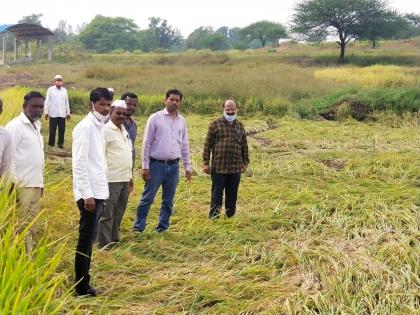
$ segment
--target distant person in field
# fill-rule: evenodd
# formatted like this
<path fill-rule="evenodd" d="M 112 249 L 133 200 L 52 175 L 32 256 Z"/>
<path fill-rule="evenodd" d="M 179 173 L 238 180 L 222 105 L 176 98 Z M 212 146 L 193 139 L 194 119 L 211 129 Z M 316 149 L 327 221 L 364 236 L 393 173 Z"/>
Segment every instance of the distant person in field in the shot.
<path fill-rule="evenodd" d="M 70 121 L 70 112 L 69 101 L 67 91 L 63 86 L 63 77 L 59 74 L 54 77 L 55 85 L 48 88 L 45 103 L 44 114 L 45 112 L 45 119 L 49 121 L 49 137 L 48 144 L 49 148 L 53 148 L 55 145 L 56 132 L 58 127 L 58 136 L 57 147 L 62 149 L 64 144 L 64 139 L 66 119 Z"/>
<path fill-rule="evenodd" d="M 11 167 L 12 179 L 17 189 L 17 197 L 21 212 L 21 217 L 26 223 L 30 223 L 38 214 L 40 210 L 40 199 L 43 193 L 44 181 L 43 177 L 44 163 L 43 138 L 41 134 L 41 120 L 44 108 L 44 97 L 40 92 L 32 91 L 24 96 L 23 111 L 19 116 L 9 122 L 6 127 L 11 137 Z M 36 226 L 33 225 L 26 239 L 26 251 L 31 252 L 36 233 Z"/>
<path fill-rule="evenodd" d="M 90 284 L 90 278 L 89 271 L 90 267 L 93 243 L 96 237 L 98 220 L 104 207 L 104 201 L 108 199 L 109 193 L 106 169 L 105 147 L 103 135 L 104 133 L 104 122 L 108 116 L 112 100 L 112 96 L 106 88 L 99 87 L 91 91 L 90 95 L 90 99 L 92 110 L 86 117 L 77 124 L 73 131 L 72 159 L 73 177 L 73 187 L 74 195 L 80 214 L 79 236 L 76 249 L 75 262 L 76 294 L 80 296 L 96 296 L 97 292 Z"/>
<path fill-rule="evenodd" d="M 114 98 L 115 90 L 111 87 L 107 88 L 108 92 L 109 91 L 112 98 L 113 99 Z"/>
<path fill-rule="evenodd" d="M 132 141 L 132 152 L 133 164 L 133 168 L 134 170 L 135 162 L 135 142 L 137 134 L 137 125 L 135 121 L 133 120 L 132 116 L 135 112 L 136 108 L 138 104 L 138 99 L 137 95 L 131 92 L 126 92 L 121 96 L 121 100 L 124 100 L 126 104 L 127 108 L 125 116 L 124 126 L 128 133 L 131 141 Z"/>
<path fill-rule="evenodd" d="M 9 179 L 11 164 L 11 137 L 9 132 L 4 128 L 0 126 L 0 185 L 2 180 L 3 179 Z M 0 100 L 0 115 L 3 111 L 3 103 L 1 99 Z"/>
<path fill-rule="evenodd" d="M 129 195 L 133 189 L 132 156 L 132 143 L 126 130 L 124 124 L 127 108 L 125 100 L 116 100 L 111 104 L 110 119 L 105 126 L 104 130 L 105 148 L 105 153 L 107 165 L 107 177 L 109 189 L 109 197 L 99 219 L 97 239 L 99 248 L 110 247 L 116 244 L 120 240 L 119 233 L 121 222 L 126 209 Z"/>
<path fill-rule="evenodd" d="M 144 190 L 139 204 L 137 208 L 137 216 L 134 226 L 134 231 L 141 232 L 145 231 L 147 216 L 151 205 L 160 186 L 162 186 L 162 200 L 158 224 L 154 230 L 159 233 L 168 229 L 170 218 L 173 212 L 173 201 L 178 183 L 179 179 L 179 162 L 181 158 L 184 164 L 186 180 L 190 182 L 192 175 L 189 151 L 189 144 L 186 120 L 180 115 L 179 110 L 182 100 L 182 93 L 176 89 L 167 90 L 164 102 L 166 106 L 166 108 L 153 114 L 148 119 L 145 130 L 142 148 L 142 177 L 145 182 Z"/>
<path fill-rule="evenodd" d="M 223 193 L 225 193 L 225 204 L 226 216 L 229 218 L 235 215 L 238 189 L 242 172 L 244 173 L 249 163 L 249 158 L 247 140 L 245 130 L 243 125 L 237 118 L 237 108 L 236 103 L 232 100 L 226 100 L 223 104 L 223 117 L 215 120 L 209 126 L 205 141 L 203 153 L 203 171 L 207 174 L 211 174 L 212 184 L 209 218 L 212 219 L 219 217 L 221 211 L 223 198 Z"/>

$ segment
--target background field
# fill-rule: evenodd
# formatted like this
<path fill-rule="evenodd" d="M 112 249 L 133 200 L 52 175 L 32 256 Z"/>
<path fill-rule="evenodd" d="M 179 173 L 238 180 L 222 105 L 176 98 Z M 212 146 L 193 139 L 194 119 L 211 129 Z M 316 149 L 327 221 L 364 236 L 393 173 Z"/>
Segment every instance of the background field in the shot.
<path fill-rule="evenodd" d="M 153 204 L 146 233 L 136 236 L 130 231 L 143 185 L 138 174 L 123 223 L 121 244 L 111 251 L 95 250 L 92 269 L 93 283 L 102 293 L 97 299 L 75 299 L 63 293 L 73 284 L 73 260 L 78 224 L 78 213 L 71 194 L 71 159 L 47 155 L 46 188 L 41 219 L 48 240 L 52 242 L 64 236 L 64 251 L 55 246 L 47 247 L 45 261 L 58 251 L 62 262 L 52 271 L 58 284 L 52 298 L 64 313 L 123 314 L 262 314 L 414 314 L 420 307 L 420 271 L 419 157 L 418 80 L 417 41 L 412 41 L 412 50 L 396 53 L 397 65 L 366 67 L 319 64 L 313 54 L 328 56 L 330 47 L 310 48 L 304 58 L 315 61 L 309 65 L 286 59 L 281 52 L 240 53 L 229 56 L 228 62 L 205 62 L 206 58 L 218 60 L 222 54 L 202 52 L 163 56 L 136 56 L 94 55 L 81 62 L 0 69 L 0 77 L 38 88 L 48 86 L 50 77 L 59 72 L 64 75 L 70 86 L 77 87 L 72 97 L 81 98 L 66 133 L 66 151 L 70 151 L 70 131 L 86 112 L 87 89 L 98 85 L 113 86 L 119 94 L 128 88 L 143 95 L 137 119 L 140 128 L 136 148 L 140 147 L 143 128 L 148 112 L 160 108 L 164 90 L 175 85 L 186 92 L 185 114 L 189 125 L 193 163 L 196 173 L 191 184 L 181 181 L 177 192 L 171 229 L 165 234 L 154 234 L 160 198 Z M 223 218 L 214 222 L 207 220 L 210 192 L 210 178 L 201 172 L 201 150 L 208 122 L 220 115 L 220 100 L 231 95 L 241 100 L 241 117 L 247 129 L 264 129 L 270 124 L 278 127 L 249 137 L 252 173 L 242 178 L 237 216 L 231 220 Z M 366 122 L 358 122 L 344 113 L 338 121 L 327 121 L 317 116 L 320 110 L 331 106 L 345 96 L 362 100 L 374 109 Z M 0 118 L 0 126 L 19 113 L 26 87 L 0 90 L 0 97 L 5 101 L 5 112 Z M 154 60 L 165 57 L 177 59 L 173 64 L 154 64 Z M 385 58 L 381 49 L 366 52 L 376 60 Z M 357 61 L 364 49 L 361 45 L 354 47 Z M 299 49 L 291 46 L 289 53 L 296 57 Z M 88 77 L 102 71 L 104 75 Z"/>

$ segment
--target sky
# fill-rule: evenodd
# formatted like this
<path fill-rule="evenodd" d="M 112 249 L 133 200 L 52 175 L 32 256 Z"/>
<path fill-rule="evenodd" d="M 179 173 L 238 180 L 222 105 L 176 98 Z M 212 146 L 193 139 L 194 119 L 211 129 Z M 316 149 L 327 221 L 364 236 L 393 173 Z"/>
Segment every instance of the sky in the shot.
<path fill-rule="evenodd" d="M 119 0 L 114 2 L 103 0 L 74 0 L 68 1 L 23 0 L 19 1 L 7 1 L 7 5 L 2 5 L 0 12 L 0 24 L 11 24 L 15 23 L 24 16 L 33 14 L 43 13 L 41 20 L 43 25 L 53 30 L 57 27 L 59 21 L 64 20 L 75 29 L 77 25 L 90 21 L 98 14 L 115 17 L 120 16 L 132 19 L 142 29 L 147 28 L 149 17 L 160 17 L 168 20 L 169 24 L 179 29 L 186 38 L 193 30 L 201 26 L 212 26 L 216 29 L 221 26 L 238 27 L 243 27 L 251 23 L 261 20 L 267 20 L 287 24 L 291 19 L 296 0 L 209 0 L 205 1 L 195 0 L 180 0 L 176 1 L 162 0 L 137 1 L 133 0 Z M 391 7 L 405 13 L 420 13 L 420 0 L 402 0 L 394 1 L 388 1 Z"/>

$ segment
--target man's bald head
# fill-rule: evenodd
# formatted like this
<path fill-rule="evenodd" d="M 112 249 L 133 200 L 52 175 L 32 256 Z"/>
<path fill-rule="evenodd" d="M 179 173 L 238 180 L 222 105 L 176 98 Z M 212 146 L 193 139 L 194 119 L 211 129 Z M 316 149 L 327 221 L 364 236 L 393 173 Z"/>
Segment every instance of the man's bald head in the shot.
<path fill-rule="evenodd" d="M 226 106 L 226 105 L 230 106 L 234 106 L 236 108 L 237 105 L 236 104 L 234 100 L 228 99 L 229 100 L 225 100 L 223 104 L 223 108 L 227 107 Z"/>
<path fill-rule="evenodd" d="M 237 111 L 237 106 L 235 102 L 236 101 L 230 100 L 225 100 L 223 104 L 224 113 L 230 116 L 235 115 Z"/>

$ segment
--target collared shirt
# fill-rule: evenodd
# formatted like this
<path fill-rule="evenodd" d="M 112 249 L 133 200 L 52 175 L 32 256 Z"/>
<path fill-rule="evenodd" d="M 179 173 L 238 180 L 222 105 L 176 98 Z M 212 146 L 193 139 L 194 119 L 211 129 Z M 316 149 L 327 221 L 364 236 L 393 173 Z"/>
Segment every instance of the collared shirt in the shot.
<path fill-rule="evenodd" d="M 134 169 L 135 161 L 135 141 L 137 134 L 137 126 L 136 122 L 132 119 L 130 117 L 130 122 L 128 123 L 124 122 L 124 126 L 132 142 L 132 157 L 133 167 Z"/>
<path fill-rule="evenodd" d="M 21 114 L 6 125 L 6 129 L 10 133 L 11 139 L 11 156 L 12 158 L 11 171 L 14 182 L 19 186 L 24 187 L 43 187 L 44 152 L 43 149 L 43 139 L 40 132 L 41 126 L 41 122 L 38 120 L 32 123 L 23 112 Z"/>
<path fill-rule="evenodd" d="M 77 124 L 72 133 L 73 140 L 72 149 L 73 187 L 75 200 L 92 198 L 99 199 L 107 199 L 109 195 L 108 184 L 106 174 L 106 164 L 104 138 L 104 124 L 100 121 L 90 112 L 86 117 Z"/>
<path fill-rule="evenodd" d="M 171 160 L 179 158 L 182 158 L 186 170 L 191 170 L 191 167 L 189 153 L 189 144 L 186 120 L 178 113 L 175 119 L 170 116 L 166 108 L 153 114 L 149 118 L 146 124 L 142 148 L 142 165 L 143 169 L 149 169 L 150 157 L 161 160 Z"/>
<path fill-rule="evenodd" d="M 10 174 L 11 163 L 11 136 L 9 132 L 5 129 L 1 127 L 0 128 L 0 177 L 7 176 L 7 178 Z"/>
<path fill-rule="evenodd" d="M 68 96 L 67 91 L 64 87 L 58 88 L 55 85 L 48 88 L 46 97 L 45 102 L 44 113 L 48 115 L 53 118 L 59 117 L 66 118 L 67 115 L 70 115 L 70 110 Z"/>
<path fill-rule="evenodd" d="M 108 182 L 129 182 L 132 178 L 132 144 L 128 133 L 123 125 L 119 128 L 110 120 L 105 126 L 104 130 L 105 144 L 105 152 L 107 164 L 107 176 Z"/>
<path fill-rule="evenodd" d="M 211 164 L 211 169 L 213 172 L 225 174 L 240 173 L 243 165 L 249 165 L 248 147 L 245 130 L 243 124 L 236 119 L 233 123 L 230 123 L 223 117 L 210 123 L 204 146 L 203 155 L 203 160 L 204 164 L 208 165 L 210 160 L 210 154 L 212 159 Z"/>

